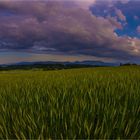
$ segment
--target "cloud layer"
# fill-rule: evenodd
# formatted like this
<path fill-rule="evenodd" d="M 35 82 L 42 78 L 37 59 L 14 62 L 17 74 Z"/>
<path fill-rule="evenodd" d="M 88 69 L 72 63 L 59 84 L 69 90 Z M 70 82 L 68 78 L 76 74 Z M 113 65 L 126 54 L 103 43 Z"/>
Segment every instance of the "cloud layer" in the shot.
<path fill-rule="evenodd" d="M 140 60 L 140 41 L 137 37 L 122 36 L 118 36 L 115 31 L 118 29 L 123 30 L 123 23 L 127 20 L 123 12 L 119 8 L 115 8 L 116 15 L 107 15 L 106 17 L 98 16 L 90 11 L 89 7 L 93 4 L 96 4 L 95 0 L 81 1 L 65 1 L 67 0 L 59 1 L 50 1 L 52 0 L 44 1 L 8 1 L 0 1 L 0 51 L 7 51 L 32 52 L 37 54 L 41 53 L 45 54 L 74 55 L 81 55 L 94 56 L 102 58 L 112 58 L 118 60 Z M 111 7 L 114 3 L 114 2 L 109 1 Z"/>

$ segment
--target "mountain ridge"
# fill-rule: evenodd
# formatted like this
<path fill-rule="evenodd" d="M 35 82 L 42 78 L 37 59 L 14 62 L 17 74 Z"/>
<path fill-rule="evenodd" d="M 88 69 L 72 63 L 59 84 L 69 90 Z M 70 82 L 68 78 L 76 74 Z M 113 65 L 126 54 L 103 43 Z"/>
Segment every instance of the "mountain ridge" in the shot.
<path fill-rule="evenodd" d="M 86 65 L 90 66 L 88 65 L 95 66 L 116 66 L 119 64 L 115 63 L 106 62 L 100 61 L 96 61 L 86 60 L 84 61 L 76 61 L 72 62 L 68 61 L 61 61 L 63 62 L 59 61 L 41 61 L 27 62 L 26 61 L 14 63 L 6 64 L 0 64 L 0 66 L 21 66 L 26 65 L 24 66 L 35 65 L 53 65 L 57 64 L 68 65 Z"/>

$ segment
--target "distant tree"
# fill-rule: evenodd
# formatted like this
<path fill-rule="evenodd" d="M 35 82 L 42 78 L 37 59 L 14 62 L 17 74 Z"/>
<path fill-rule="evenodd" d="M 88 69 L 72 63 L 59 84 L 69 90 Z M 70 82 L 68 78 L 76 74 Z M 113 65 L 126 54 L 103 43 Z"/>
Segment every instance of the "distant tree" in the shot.
<path fill-rule="evenodd" d="M 135 63 L 123 63 L 125 64 L 120 63 L 120 66 L 137 66 L 137 64 Z"/>

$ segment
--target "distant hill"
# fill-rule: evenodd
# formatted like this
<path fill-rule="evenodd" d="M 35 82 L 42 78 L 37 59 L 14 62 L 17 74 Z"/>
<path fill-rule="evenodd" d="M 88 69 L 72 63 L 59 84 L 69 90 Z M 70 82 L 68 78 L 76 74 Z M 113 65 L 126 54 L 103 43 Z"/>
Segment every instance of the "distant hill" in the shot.
<path fill-rule="evenodd" d="M 19 69 L 31 69 L 40 68 L 46 70 L 61 69 L 75 68 L 90 67 L 108 66 L 117 66 L 117 64 L 113 63 L 107 63 L 100 61 L 81 61 L 69 62 L 65 61 L 67 62 L 50 61 L 40 62 L 41 61 L 37 62 L 21 62 L 12 64 L 8 64 L 0 65 L 0 70 L 4 70 Z"/>
<path fill-rule="evenodd" d="M 62 62 L 56 61 L 42 61 L 44 62 L 40 61 L 36 61 L 38 62 L 22 62 L 10 64 L 6 64 L 9 65 L 43 65 L 52 64 L 56 64 L 71 65 L 73 64 L 76 65 L 74 64 L 79 65 L 84 65 L 99 66 L 115 66 L 118 64 L 114 63 L 108 63 L 100 61 L 78 61 L 70 62 L 66 61 Z"/>

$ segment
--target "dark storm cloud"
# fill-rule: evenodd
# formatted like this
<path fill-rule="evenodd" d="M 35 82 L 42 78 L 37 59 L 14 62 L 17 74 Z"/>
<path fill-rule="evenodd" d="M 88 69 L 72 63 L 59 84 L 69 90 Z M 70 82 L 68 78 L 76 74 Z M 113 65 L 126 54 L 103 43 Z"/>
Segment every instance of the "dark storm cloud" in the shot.
<path fill-rule="evenodd" d="M 135 39 L 127 37 L 119 37 L 114 31 L 119 28 L 119 30 L 123 28 L 120 22 L 116 18 L 109 16 L 105 18 L 101 17 L 97 17 L 90 12 L 90 11 L 79 4 L 73 2 L 69 2 L 69 5 L 66 1 L 61 2 L 55 1 L 31 1 L 27 2 L 21 1 L 0 1 L 0 12 L 4 14 L 0 17 L 0 50 L 7 50 L 24 51 L 37 53 L 64 54 L 79 54 L 92 56 L 113 58 L 118 59 L 130 59 L 134 57 L 139 58 L 139 46 L 140 42 L 139 39 Z M 119 15 L 121 19 L 125 20 L 122 12 L 118 11 L 118 15 Z M 3 13 L 8 13 L 6 15 Z"/>

